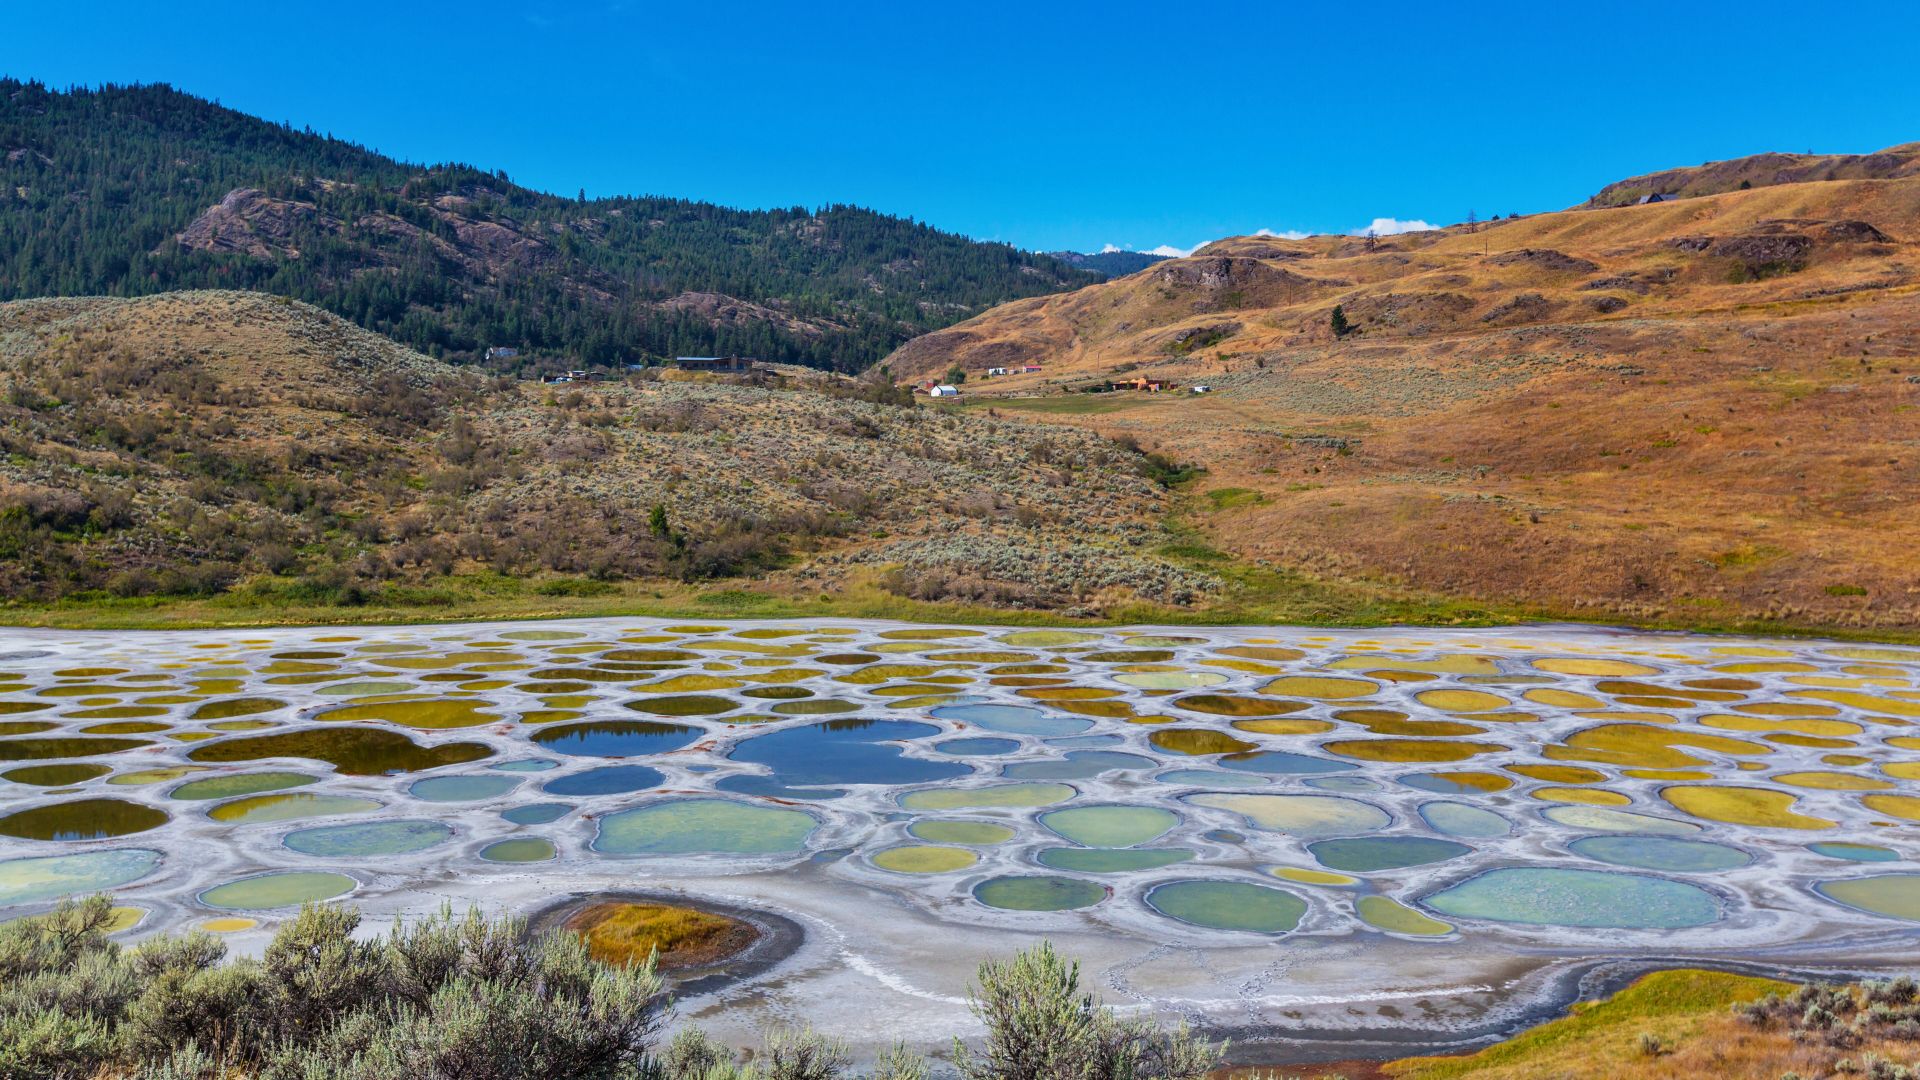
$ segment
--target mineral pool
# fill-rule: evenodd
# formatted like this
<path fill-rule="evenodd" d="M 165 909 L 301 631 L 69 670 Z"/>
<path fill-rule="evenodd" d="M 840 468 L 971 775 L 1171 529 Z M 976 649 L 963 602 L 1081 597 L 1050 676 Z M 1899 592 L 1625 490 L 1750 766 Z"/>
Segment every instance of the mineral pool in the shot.
<path fill-rule="evenodd" d="M 801 956 L 773 973 L 845 1006 L 816 1020 L 858 1037 L 867 1016 L 951 1017 L 977 962 L 1051 937 L 1131 1000 L 1253 1029 L 1308 1014 L 1325 1027 L 1470 1025 L 1516 1014 L 1559 967 L 1611 957 L 1808 958 L 1868 967 L 1920 961 L 1920 648 L 1638 633 L 1562 626 L 1493 630 L 999 630 L 857 621 L 712 623 L 600 619 L 532 624 L 126 633 L 0 629 L 0 919 L 43 912 L 64 896 L 110 892 L 122 937 L 215 926 L 238 951 L 256 950 L 304 901 L 350 900 L 377 926 L 454 904 L 527 914 L 574 893 L 647 890 L 778 910 L 806 930 Z"/>

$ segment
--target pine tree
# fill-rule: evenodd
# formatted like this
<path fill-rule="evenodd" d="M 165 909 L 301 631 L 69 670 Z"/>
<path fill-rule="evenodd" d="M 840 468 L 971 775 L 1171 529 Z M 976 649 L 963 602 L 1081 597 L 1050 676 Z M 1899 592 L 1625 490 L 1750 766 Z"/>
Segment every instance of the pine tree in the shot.
<path fill-rule="evenodd" d="M 396 161 L 345 141 L 247 116 L 159 84 L 51 92 L 44 86 L 0 77 L 0 147 L 30 151 L 0 159 L 0 300 L 49 295 L 129 295 L 207 287 L 259 290 L 308 301 L 433 356 L 478 362 L 488 346 L 512 342 L 565 366 L 620 363 L 673 354 L 747 354 L 842 370 L 863 369 L 905 341 L 1005 301 L 1089 284 L 1099 276 L 1001 244 L 988 244 L 852 206 L 746 211 L 671 198 L 566 198 L 515 186 L 504 175 L 458 164 L 427 167 Z M 174 239 L 225 194 L 247 187 L 295 205 L 288 233 L 269 255 L 195 249 Z M 441 197 L 464 198 L 460 216 L 508 225 L 543 245 L 537 261 L 502 274 L 472 265 Z M 659 308 L 658 303 L 686 292 L 714 292 L 772 306 L 824 327 L 821 333 L 794 334 L 775 324 L 714 325 L 692 311 Z"/>

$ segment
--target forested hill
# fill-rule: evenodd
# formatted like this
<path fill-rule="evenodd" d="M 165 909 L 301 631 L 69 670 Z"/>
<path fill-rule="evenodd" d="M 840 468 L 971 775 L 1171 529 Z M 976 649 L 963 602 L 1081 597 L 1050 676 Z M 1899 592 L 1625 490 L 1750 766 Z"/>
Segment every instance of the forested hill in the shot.
<path fill-rule="evenodd" d="M 1135 251 L 1104 251 L 1095 253 L 1061 252 L 1049 252 L 1052 257 L 1079 268 L 1096 271 L 1106 277 L 1116 277 L 1128 275 L 1167 260 L 1171 256 Z"/>
<path fill-rule="evenodd" d="M 421 166 L 400 162 L 345 141 L 252 117 L 159 84 L 54 92 L 39 84 L 0 79 L 0 300 L 47 295 L 135 295 L 191 287 L 259 289 L 307 300 L 422 351 L 456 361 L 478 361 L 490 345 L 515 347 L 521 364 L 613 364 L 669 355 L 736 353 L 846 370 L 865 368 L 911 337 L 946 326 L 1007 300 L 1079 287 L 1102 277 L 1043 256 L 985 243 L 855 207 L 745 211 L 678 199 L 633 197 L 581 200 L 539 193 L 465 165 Z"/>

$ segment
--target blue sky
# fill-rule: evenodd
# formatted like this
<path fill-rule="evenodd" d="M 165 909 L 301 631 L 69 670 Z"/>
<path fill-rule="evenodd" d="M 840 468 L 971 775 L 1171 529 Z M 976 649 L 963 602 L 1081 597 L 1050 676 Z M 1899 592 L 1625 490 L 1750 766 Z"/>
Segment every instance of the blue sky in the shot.
<path fill-rule="evenodd" d="M 1351 231 L 1378 219 L 1434 222 L 1564 207 L 1627 174 L 1772 149 L 1863 152 L 1920 138 L 1920 82 L 1898 44 L 1920 42 L 1920 3 L 1481 3 L 934 3 L 787 5 L 707 2 L 464 3 L 243 4 L 0 0 L 0 72 L 57 85 L 162 80 L 249 112 L 326 131 L 414 161 L 464 160 L 559 193 L 676 195 L 750 207 L 852 202 L 1031 249 L 1177 246 L 1258 230 Z"/>

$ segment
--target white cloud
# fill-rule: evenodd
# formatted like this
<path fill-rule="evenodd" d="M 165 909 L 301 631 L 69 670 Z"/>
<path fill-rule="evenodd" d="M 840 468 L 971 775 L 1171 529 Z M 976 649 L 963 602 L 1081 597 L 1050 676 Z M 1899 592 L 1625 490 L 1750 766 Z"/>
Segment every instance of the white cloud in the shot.
<path fill-rule="evenodd" d="M 1371 232 L 1379 236 L 1387 236 L 1434 230 L 1440 227 L 1421 220 L 1401 220 L 1389 217 L 1375 218 L 1370 224 L 1351 231 L 1349 235 L 1361 236 Z"/>
<path fill-rule="evenodd" d="M 1112 243 L 1106 243 L 1100 250 L 1100 254 L 1118 253 L 1128 250 Z"/>
<path fill-rule="evenodd" d="M 1379 237 L 1434 230 L 1440 227 L 1418 219 L 1404 220 L 1388 217 L 1373 219 L 1370 224 L 1352 230 L 1345 235 L 1362 236 L 1371 231 Z M 1251 232 L 1252 236 L 1291 240 L 1303 240 L 1319 234 L 1297 229 L 1279 230 L 1263 227 Z M 1203 242 L 1186 248 L 1165 244 L 1141 250 L 1148 254 L 1177 258 L 1189 257 L 1208 242 Z M 1107 252 L 1131 250 L 1114 244 L 1105 244 L 1101 250 Z"/>

